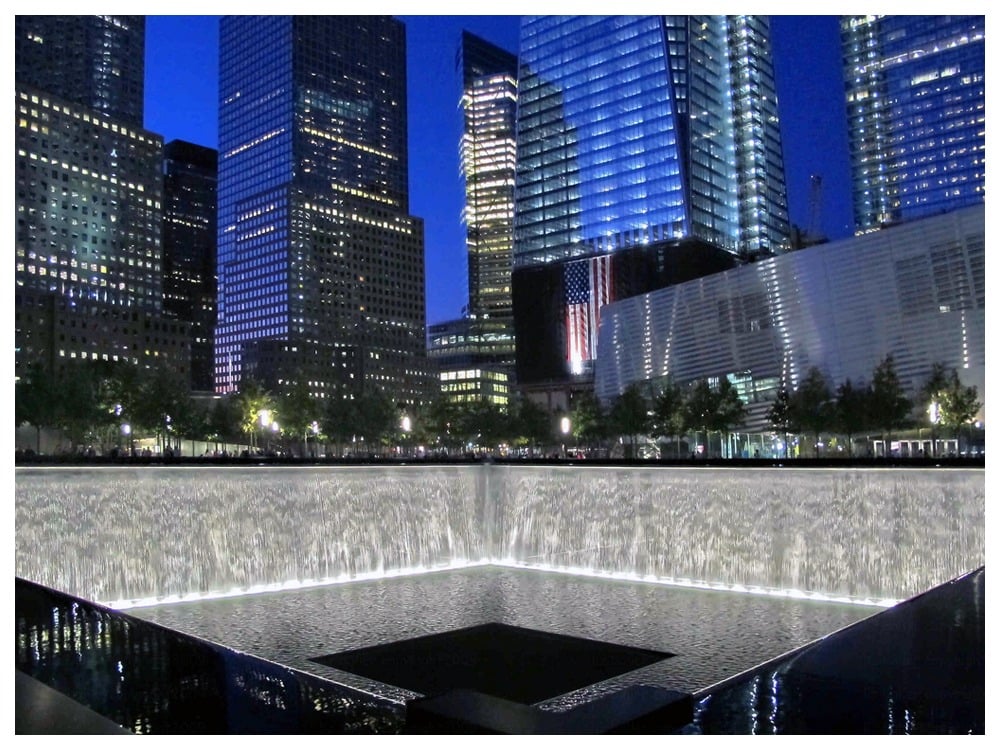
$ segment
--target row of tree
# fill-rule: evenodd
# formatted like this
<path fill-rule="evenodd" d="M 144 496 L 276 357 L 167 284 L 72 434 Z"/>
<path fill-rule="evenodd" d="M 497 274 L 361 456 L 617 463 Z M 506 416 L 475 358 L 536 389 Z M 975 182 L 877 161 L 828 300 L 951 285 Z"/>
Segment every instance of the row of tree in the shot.
<path fill-rule="evenodd" d="M 849 454 L 853 451 L 854 437 L 874 430 L 880 433 L 886 445 L 891 444 L 893 434 L 904 429 L 929 425 L 933 451 L 940 429 L 958 438 L 961 429 L 971 423 L 983 405 L 979 399 L 977 387 L 963 385 L 955 369 L 948 370 L 942 363 L 935 363 L 930 374 L 913 399 L 905 392 L 897 373 L 893 357 L 889 355 L 877 365 L 868 384 L 853 382 L 847 379 L 832 389 L 828 380 L 818 368 L 812 368 L 794 392 L 780 391 L 769 412 L 768 419 L 773 428 L 784 435 L 804 433 L 812 436 L 813 450 L 818 452 L 821 432 L 830 431 L 846 436 Z"/>
<path fill-rule="evenodd" d="M 875 367 L 869 384 L 845 381 L 833 388 L 821 370 L 812 367 L 794 391 L 780 390 L 765 417 L 770 427 L 782 437 L 786 458 L 791 436 L 809 435 L 814 455 L 818 456 L 822 433 L 844 435 L 849 457 L 853 455 L 855 437 L 875 433 L 889 446 L 898 431 L 929 425 L 932 445 L 936 444 L 939 430 L 957 437 L 960 430 L 971 422 L 982 407 L 976 387 L 962 385 L 957 372 L 937 362 L 919 392 L 911 397 L 904 391 L 891 354 Z M 691 435 L 696 443 L 701 435 L 720 434 L 722 447 L 728 444 L 728 436 L 745 422 L 747 411 L 731 381 L 721 377 L 716 383 L 704 378 L 684 387 L 670 382 L 653 397 L 647 397 L 639 386 L 631 386 L 604 411 L 594 397 L 579 398 L 573 413 L 574 435 L 587 446 L 601 446 L 616 435 L 627 436 L 634 456 L 640 435 L 674 444 L 674 455 L 681 455 L 681 437 Z"/>
<path fill-rule="evenodd" d="M 100 361 L 70 362 L 56 375 L 40 364 L 31 366 L 26 376 L 15 384 L 15 426 L 28 424 L 36 428 L 36 450 L 39 446 L 43 429 L 59 430 L 74 448 L 96 443 L 103 446 L 132 442 L 137 436 L 152 435 L 168 445 L 172 435 L 183 434 L 192 429 L 196 414 L 189 408 L 190 396 L 180 379 L 167 369 L 142 371 L 132 365 Z"/>
<path fill-rule="evenodd" d="M 291 383 L 281 391 L 271 392 L 254 380 L 245 380 L 238 392 L 209 401 L 193 399 L 181 381 L 165 370 L 141 370 L 127 363 L 71 362 L 57 376 L 40 366 L 33 367 L 15 386 L 15 425 L 32 425 L 36 431 L 35 451 L 40 453 L 42 430 L 59 431 L 76 453 L 92 447 L 97 451 L 131 450 L 137 439 L 154 437 L 163 448 L 180 447 L 184 439 L 219 444 L 236 443 L 253 452 L 283 452 L 312 456 L 320 450 L 338 455 L 384 453 L 392 448 L 421 446 L 453 455 L 504 443 L 540 451 L 552 441 L 551 415 L 532 401 L 520 400 L 506 410 L 487 402 L 455 404 L 440 397 L 427 404 L 396 404 L 380 389 L 371 389 L 349 398 L 316 399 L 303 382 Z"/>
<path fill-rule="evenodd" d="M 673 444 L 676 457 L 682 455 L 681 438 L 691 433 L 698 439 L 698 433 L 704 433 L 707 444 L 710 433 L 716 432 L 726 436 L 743 422 L 747 411 L 731 381 L 724 378 L 715 383 L 707 379 L 699 380 L 685 388 L 672 382 L 665 385 L 654 398 L 648 399 L 639 385 L 630 386 L 605 409 L 590 393 L 577 398 L 571 413 L 572 432 L 580 444 L 590 449 L 607 449 L 610 442 L 620 439 L 625 443 L 625 456 L 637 457 L 640 440 L 647 437 Z"/>
<path fill-rule="evenodd" d="M 69 364 L 58 377 L 37 366 L 16 384 L 15 423 L 35 426 L 37 451 L 43 429 L 60 431 L 75 450 L 94 445 L 100 452 L 130 448 L 136 439 L 153 437 L 163 448 L 178 447 L 183 440 L 247 445 L 251 451 L 279 451 L 302 455 L 382 454 L 391 449 L 411 450 L 418 446 L 454 455 L 506 445 L 544 452 L 559 444 L 608 452 L 614 444 L 624 444 L 626 456 L 637 456 L 640 443 L 651 439 L 679 457 L 701 439 L 717 433 L 725 446 L 729 435 L 743 425 L 748 412 L 733 384 L 727 378 L 703 379 L 684 386 L 669 382 L 654 395 L 634 385 L 605 407 L 590 393 L 576 397 L 569 414 L 551 414 L 529 399 L 517 399 L 505 410 L 490 402 L 453 403 L 441 396 L 427 404 L 398 404 L 376 388 L 350 398 L 316 399 L 304 383 L 293 383 L 275 394 L 249 379 L 231 396 L 200 403 L 193 399 L 180 380 L 165 370 L 141 370 L 124 363 L 84 362 Z M 982 409 L 976 387 L 961 384 L 957 372 L 937 363 L 920 391 L 911 398 L 903 390 L 891 355 L 877 365 L 868 384 L 846 380 L 834 388 L 816 367 L 809 371 L 794 391 L 779 391 L 766 417 L 771 429 L 784 436 L 785 451 L 791 435 L 809 435 L 817 456 L 821 432 L 845 436 L 849 455 L 853 454 L 854 437 L 875 432 L 889 445 L 893 434 L 908 427 L 929 426 L 933 443 L 939 430 L 956 434 Z"/>

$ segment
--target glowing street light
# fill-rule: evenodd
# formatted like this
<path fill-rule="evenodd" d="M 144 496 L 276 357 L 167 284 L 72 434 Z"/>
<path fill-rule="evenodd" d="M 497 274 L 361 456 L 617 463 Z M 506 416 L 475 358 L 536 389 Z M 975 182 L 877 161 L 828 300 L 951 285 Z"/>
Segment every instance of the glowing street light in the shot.
<path fill-rule="evenodd" d="M 129 423 L 124 423 L 121 427 L 122 434 L 128 438 L 129 442 L 129 449 L 130 455 L 134 455 L 134 445 L 132 437 L 132 429 Z"/>
<path fill-rule="evenodd" d="M 931 454 L 936 457 L 937 453 L 937 440 L 935 430 L 941 419 L 940 406 L 937 401 L 932 401 L 927 410 L 928 415 L 931 426 Z"/>
<path fill-rule="evenodd" d="M 938 402 L 934 401 L 929 405 L 928 410 L 929 419 L 931 423 L 935 425 L 939 423 L 940 419 L 940 407 Z"/>

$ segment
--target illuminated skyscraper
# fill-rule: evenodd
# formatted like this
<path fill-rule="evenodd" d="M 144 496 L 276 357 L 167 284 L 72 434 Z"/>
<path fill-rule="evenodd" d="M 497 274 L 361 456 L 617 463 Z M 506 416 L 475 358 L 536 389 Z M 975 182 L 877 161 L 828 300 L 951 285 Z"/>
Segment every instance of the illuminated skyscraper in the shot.
<path fill-rule="evenodd" d="M 534 16 L 522 19 L 518 105 L 514 293 L 519 383 L 587 378 L 595 356 L 601 305 L 732 266 L 741 260 L 781 253 L 789 247 L 789 227 L 768 18 L 755 16 Z"/>
<path fill-rule="evenodd" d="M 910 16 L 844 16 L 841 23 L 856 232 L 861 232 L 881 226 L 980 203 L 985 197 L 985 18 L 981 16 Z"/>
<path fill-rule="evenodd" d="M 513 246 L 516 102 L 517 96 L 517 56 L 465 31 L 462 37 L 461 58 L 462 62 L 464 127 L 460 151 L 466 198 L 464 216 L 467 229 L 469 311 L 471 334 L 482 342 L 484 355 L 491 361 L 513 364 L 514 348 L 511 278 Z"/>
<path fill-rule="evenodd" d="M 17 15 L 15 19 L 15 76 L 20 83 L 39 88 L 53 95 L 102 113 L 107 117 L 128 122 L 138 126 L 143 124 L 144 88 L 145 18 L 141 16 L 82 15 L 78 16 L 38 15 Z"/>
<path fill-rule="evenodd" d="M 244 377 L 253 377 L 274 388 L 290 381 L 305 381 L 316 396 L 352 395 L 369 385 L 392 391 L 394 400 L 411 402 L 426 385 L 423 223 L 408 214 L 405 27 L 392 17 L 334 16 L 224 16 L 220 24 L 218 315 L 215 364 L 216 391 L 232 392 Z"/>
<path fill-rule="evenodd" d="M 190 364 L 187 324 L 164 315 L 162 300 L 162 136 L 143 130 L 144 18 L 131 16 L 17 16 L 15 26 L 15 369 L 19 376 L 35 363 L 55 372 L 71 361 L 127 362 L 142 367 L 167 367 L 186 377 Z"/>

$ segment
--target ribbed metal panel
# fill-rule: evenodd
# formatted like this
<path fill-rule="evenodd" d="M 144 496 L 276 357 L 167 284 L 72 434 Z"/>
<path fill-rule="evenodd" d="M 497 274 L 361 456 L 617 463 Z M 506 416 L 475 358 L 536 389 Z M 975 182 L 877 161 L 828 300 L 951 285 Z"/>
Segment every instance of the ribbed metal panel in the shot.
<path fill-rule="evenodd" d="M 984 280 L 985 208 L 980 205 L 774 258 L 606 305 L 602 312 L 594 388 L 599 398 L 608 402 L 634 383 L 667 378 L 682 383 L 701 378 L 748 372 L 756 384 L 773 377 L 772 394 L 781 386 L 792 391 L 810 367 L 817 366 L 835 386 L 847 379 L 867 382 L 878 363 L 891 353 L 903 386 L 914 396 L 937 361 L 957 370 L 963 383 L 976 386 L 985 397 L 985 307 Z"/>

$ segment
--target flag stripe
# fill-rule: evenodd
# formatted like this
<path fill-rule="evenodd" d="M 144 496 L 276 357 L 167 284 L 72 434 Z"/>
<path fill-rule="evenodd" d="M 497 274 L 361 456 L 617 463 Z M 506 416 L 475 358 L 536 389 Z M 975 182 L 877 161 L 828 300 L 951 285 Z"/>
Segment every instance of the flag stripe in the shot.
<path fill-rule="evenodd" d="M 566 359 L 571 363 L 581 363 L 596 358 L 601 306 L 612 301 L 611 266 L 611 255 L 606 255 L 568 263 L 564 271 L 566 314 Z"/>

